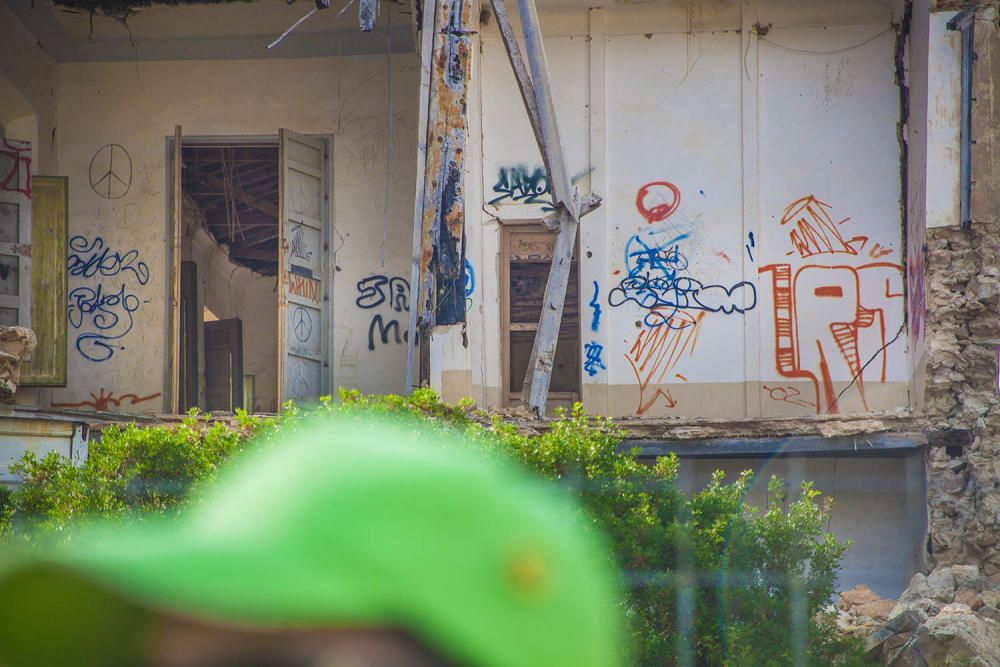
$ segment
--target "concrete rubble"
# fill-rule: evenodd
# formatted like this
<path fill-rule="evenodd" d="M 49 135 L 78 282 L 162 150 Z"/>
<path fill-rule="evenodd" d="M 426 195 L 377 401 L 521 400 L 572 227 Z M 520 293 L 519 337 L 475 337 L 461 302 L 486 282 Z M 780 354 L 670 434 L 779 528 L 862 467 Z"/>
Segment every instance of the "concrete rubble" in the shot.
<path fill-rule="evenodd" d="M 862 585 L 842 593 L 837 604 L 837 625 L 845 633 L 863 639 L 867 655 L 887 667 L 920 667 L 958 665 L 977 667 L 997 667 L 1000 663 L 1000 576 L 987 577 L 973 564 L 940 567 L 927 575 L 918 573 L 913 576 L 908 587 L 897 601 L 882 599 L 869 588 Z"/>

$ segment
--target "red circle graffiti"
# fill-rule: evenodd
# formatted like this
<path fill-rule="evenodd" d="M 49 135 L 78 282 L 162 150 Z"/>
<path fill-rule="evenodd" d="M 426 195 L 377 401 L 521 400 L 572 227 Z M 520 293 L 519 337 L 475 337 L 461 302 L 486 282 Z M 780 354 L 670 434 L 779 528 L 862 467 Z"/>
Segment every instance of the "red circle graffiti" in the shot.
<path fill-rule="evenodd" d="M 646 184 L 639 189 L 636 198 L 636 206 L 639 212 L 650 224 L 664 220 L 674 213 L 680 205 L 681 195 L 679 188 L 670 182 L 662 181 L 657 181 Z M 647 208 L 645 200 L 652 190 L 659 187 L 666 188 L 672 193 L 672 201 L 659 203 Z"/>

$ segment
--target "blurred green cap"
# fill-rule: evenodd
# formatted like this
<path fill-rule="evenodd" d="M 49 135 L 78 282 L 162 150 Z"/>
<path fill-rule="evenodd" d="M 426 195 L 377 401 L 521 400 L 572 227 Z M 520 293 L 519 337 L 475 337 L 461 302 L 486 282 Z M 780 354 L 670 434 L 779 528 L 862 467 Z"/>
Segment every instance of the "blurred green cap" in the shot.
<path fill-rule="evenodd" d="M 125 527 L 91 526 L 64 546 L 17 560 L 0 570 L 0 665 L 7 667 L 139 665 L 154 612 L 262 629 L 389 628 L 404 630 L 444 657 L 474 667 L 607 667 L 621 664 L 623 654 L 619 582 L 603 540 L 581 521 L 580 513 L 563 491 L 508 465 L 489 460 L 453 436 L 414 423 L 339 418 L 286 429 L 229 467 L 179 517 Z"/>

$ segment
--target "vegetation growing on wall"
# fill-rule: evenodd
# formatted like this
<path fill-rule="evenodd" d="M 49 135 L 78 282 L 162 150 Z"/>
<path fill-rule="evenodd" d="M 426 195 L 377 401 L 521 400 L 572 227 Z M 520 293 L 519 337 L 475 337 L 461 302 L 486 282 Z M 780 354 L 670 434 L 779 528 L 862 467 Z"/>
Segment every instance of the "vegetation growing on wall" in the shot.
<path fill-rule="evenodd" d="M 612 537 L 616 559 L 624 569 L 629 589 L 621 605 L 633 640 L 633 665 L 865 665 L 856 646 L 838 635 L 822 609 L 831 597 L 840 560 L 847 547 L 826 530 L 831 505 L 806 483 L 795 498 L 786 498 L 781 480 L 770 480 L 767 509 L 760 512 L 743 502 L 752 481 L 749 472 L 728 483 L 719 472 L 705 488 L 686 499 L 676 486 L 677 458 L 665 456 L 649 467 L 619 448 L 623 434 L 609 421 L 586 415 L 579 406 L 558 418 L 543 433 L 524 435 L 498 416 L 475 414 L 470 404 L 446 405 L 431 391 L 421 389 L 409 397 L 389 396 L 368 397 L 356 392 L 341 392 L 339 402 L 326 401 L 309 413 L 367 418 L 376 412 L 410 416 L 418 429 L 456 429 L 493 456 L 515 459 L 544 477 L 558 481 L 578 496 L 589 519 Z M 194 483 L 209 484 L 221 465 L 245 448 L 267 446 L 276 436 L 300 423 L 306 411 L 289 404 L 280 419 L 266 419 L 240 414 L 232 427 L 193 415 L 179 426 L 114 428 L 91 445 L 88 460 L 78 468 L 55 452 L 40 458 L 29 452 L 12 468 L 25 482 L 15 491 L 0 495 L 0 531 L 7 541 L 35 542 L 47 535 L 72 540 L 72 529 L 82 517 L 98 516 L 126 521 L 184 506 Z"/>

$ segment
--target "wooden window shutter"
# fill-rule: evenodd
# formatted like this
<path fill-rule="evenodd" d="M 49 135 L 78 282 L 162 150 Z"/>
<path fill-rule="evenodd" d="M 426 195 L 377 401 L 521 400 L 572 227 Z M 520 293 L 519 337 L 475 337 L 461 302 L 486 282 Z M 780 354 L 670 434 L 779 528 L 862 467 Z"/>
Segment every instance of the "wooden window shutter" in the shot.
<path fill-rule="evenodd" d="M 68 183 L 65 177 L 34 176 L 32 180 L 32 211 L 31 244 L 32 269 L 31 280 L 31 322 L 38 341 L 37 349 L 22 371 L 21 386 L 65 386 L 67 379 L 67 347 L 68 343 L 67 320 L 67 229 Z"/>

